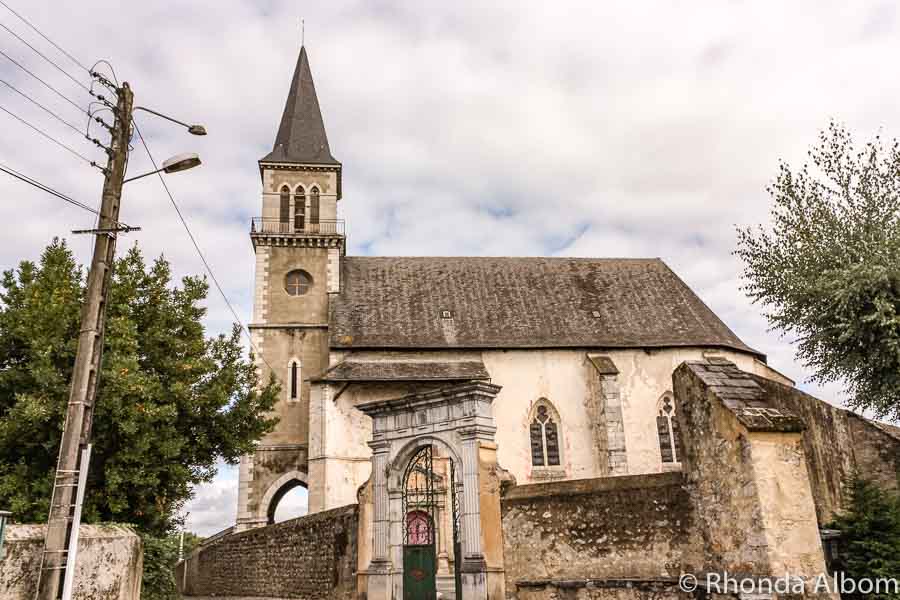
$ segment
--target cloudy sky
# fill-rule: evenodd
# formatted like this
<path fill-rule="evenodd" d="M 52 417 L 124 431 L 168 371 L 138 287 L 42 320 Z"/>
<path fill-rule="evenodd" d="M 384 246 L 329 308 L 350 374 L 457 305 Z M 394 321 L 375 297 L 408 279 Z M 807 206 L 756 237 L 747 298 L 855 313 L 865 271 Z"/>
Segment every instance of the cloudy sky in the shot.
<path fill-rule="evenodd" d="M 306 41 L 333 154 L 345 165 L 342 206 L 350 253 L 384 255 L 527 255 L 663 257 L 746 342 L 766 353 L 773 365 L 802 383 L 809 374 L 793 360 L 791 342 L 774 335 L 740 291 L 739 265 L 732 255 L 736 226 L 765 222 L 770 201 L 763 188 L 775 173 L 779 157 L 797 164 L 830 118 L 841 120 L 863 139 L 880 130 L 889 137 L 900 135 L 900 84 L 892 57 L 900 55 L 895 2 L 473 2 L 303 2 L 222 0 L 31 2 L 5 0 L 85 64 L 108 58 L 120 79 L 131 82 L 138 104 L 206 125 L 211 135 L 202 139 L 142 114 L 138 120 L 157 159 L 188 151 L 200 152 L 205 165 L 167 180 L 241 319 L 250 318 L 253 256 L 247 226 L 260 207 L 257 160 L 270 150 L 300 44 L 299 17 L 306 19 Z M 87 262 L 90 241 L 67 232 L 92 225 L 91 215 L 3 176 L 0 180 L 0 220 L 5 223 L 0 263 L 4 269 L 37 255 L 53 236 L 69 236 L 80 258 Z M 0 111 L 0 161 L 84 202 L 97 202 L 101 174 Z M 121 211 L 124 222 L 144 228 L 123 243 L 139 243 L 149 255 L 165 254 L 178 274 L 202 273 L 203 267 L 155 178 L 128 184 Z M 237 471 L 225 466 L 215 482 L 198 490 L 187 525 L 204 535 L 234 523 Z M 103 157 L 74 133 L 0 84 L 0 104 L 90 157 Z M 0 48 L 82 106 L 89 100 L 85 92 L 0 28 Z M 84 115 L 0 56 L 0 76 L 81 128 Z M 0 22 L 26 38 L 82 81 L 85 75 L 0 6 Z M 210 296 L 208 326 L 215 333 L 232 322 L 223 300 Z M 149 168 L 146 157 L 136 148 L 129 169 L 133 175 Z M 839 403 L 839 389 L 805 388 Z M 296 498 L 290 509 L 302 510 L 303 498 Z"/>

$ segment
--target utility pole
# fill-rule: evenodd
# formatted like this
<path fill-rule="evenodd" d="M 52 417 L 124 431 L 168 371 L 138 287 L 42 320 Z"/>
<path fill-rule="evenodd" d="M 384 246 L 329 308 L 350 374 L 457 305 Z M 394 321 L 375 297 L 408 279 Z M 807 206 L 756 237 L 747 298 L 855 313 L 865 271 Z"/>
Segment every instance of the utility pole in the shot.
<path fill-rule="evenodd" d="M 87 292 L 81 318 L 81 325 L 69 399 L 55 476 L 36 598 L 40 600 L 56 600 L 61 597 L 65 570 L 68 564 L 79 476 L 90 465 L 81 463 L 82 452 L 90 442 L 94 403 L 99 380 L 103 346 L 107 295 L 114 262 L 120 204 L 128 153 L 133 107 L 133 94 L 127 82 L 117 89 L 117 101 L 114 111 L 114 123 L 111 129 L 111 143 L 103 188 L 99 222 L 87 284 Z"/>

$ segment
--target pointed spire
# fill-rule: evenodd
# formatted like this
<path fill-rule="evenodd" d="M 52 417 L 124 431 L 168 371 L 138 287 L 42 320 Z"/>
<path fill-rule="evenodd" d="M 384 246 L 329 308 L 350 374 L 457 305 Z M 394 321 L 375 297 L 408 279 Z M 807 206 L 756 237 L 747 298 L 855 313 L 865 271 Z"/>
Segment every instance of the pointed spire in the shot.
<path fill-rule="evenodd" d="M 331 154 L 305 47 L 302 46 L 272 152 L 263 158 L 260 162 L 285 162 L 289 163 L 340 164 Z"/>

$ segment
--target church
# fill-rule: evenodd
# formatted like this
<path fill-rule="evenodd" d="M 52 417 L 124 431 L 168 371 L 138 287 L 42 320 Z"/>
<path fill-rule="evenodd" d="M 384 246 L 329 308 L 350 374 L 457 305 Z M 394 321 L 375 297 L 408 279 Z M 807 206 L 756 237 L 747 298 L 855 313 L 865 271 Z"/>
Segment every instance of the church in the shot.
<path fill-rule="evenodd" d="M 258 162 L 263 186 L 261 217 L 254 220 L 251 235 L 256 261 L 252 334 L 264 378 L 271 366 L 282 388 L 277 427 L 241 465 L 239 524 L 249 526 L 271 524 L 278 499 L 295 484 L 308 487 L 311 513 L 355 502 L 357 490 L 370 476 L 372 421 L 358 405 L 469 381 L 483 381 L 501 387 L 491 405 L 499 462 L 520 482 L 659 472 L 679 468 L 678 436 L 670 375 L 681 362 L 713 355 L 728 358 L 744 370 L 792 384 L 765 363 L 765 357 L 742 342 L 662 260 L 605 258 L 405 257 L 347 256 L 343 222 L 340 218 L 342 165 L 331 152 L 306 50 L 302 48 L 272 151 Z"/>
<path fill-rule="evenodd" d="M 618 581 L 643 581 L 662 598 L 682 598 L 671 578 L 719 565 L 770 573 L 825 570 L 819 528 L 840 505 L 842 479 L 851 469 L 866 468 L 894 488 L 900 463 L 900 431 L 831 406 L 801 392 L 741 339 L 659 258 L 384 257 L 348 255 L 341 201 L 343 164 L 332 154 L 306 48 L 301 49 L 271 152 L 259 160 L 261 207 L 249 230 L 255 261 L 251 335 L 263 381 L 274 375 L 282 391 L 274 411 L 279 423 L 240 463 L 237 523 L 228 537 L 209 542 L 184 566 L 208 595 L 241 595 L 258 580 L 259 595 L 278 596 L 280 580 L 248 558 L 240 567 L 218 565 L 217 553 L 233 544 L 251 554 L 291 528 L 328 528 L 323 535 L 294 534 L 288 561 L 326 548 L 329 577 L 302 579 L 304 585 L 334 586 L 329 594 L 296 597 L 425 598 L 552 598 L 556 586 L 579 581 L 592 588 Z M 277 502 L 297 485 L 308 488 L 310 516 L 273 526 Z M 219 569 L 238 582 L 234 589 L 208 578 Z M 611 592 L 590 598 L 630 598 Z"/>

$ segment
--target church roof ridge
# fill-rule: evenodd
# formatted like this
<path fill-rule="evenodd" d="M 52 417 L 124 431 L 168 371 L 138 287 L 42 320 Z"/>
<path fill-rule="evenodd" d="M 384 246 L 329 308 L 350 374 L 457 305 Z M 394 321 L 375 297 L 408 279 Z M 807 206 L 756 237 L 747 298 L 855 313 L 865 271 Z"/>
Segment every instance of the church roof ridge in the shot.
<path fill-rule="evenodd" d="M 272 151 L 260 160 L 261 163 L 284 163 L 340 165 L 331 153 L 305 46 L 302 46 L 298 58 Z"/>

